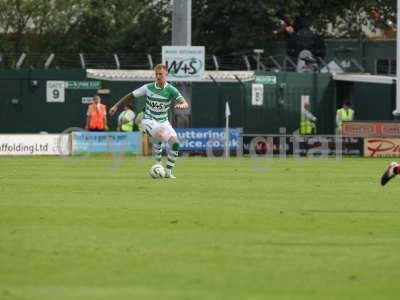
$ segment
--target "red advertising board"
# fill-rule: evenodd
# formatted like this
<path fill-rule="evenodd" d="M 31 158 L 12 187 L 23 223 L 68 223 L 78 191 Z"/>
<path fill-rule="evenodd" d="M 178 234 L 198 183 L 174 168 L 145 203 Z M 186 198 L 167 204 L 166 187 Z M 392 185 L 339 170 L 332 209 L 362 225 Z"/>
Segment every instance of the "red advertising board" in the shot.
<path fill-rule="evenodd" d="M 383 137 L 400 137 L 400 123 L 382 123 L 381 131 Z"/>
<path fill-rule="evenodd" d="M 364 156 L 369 157 L 400 157 L 400 138 L 395 139 L 385 138 L 364 138 Z"/>
<path fill-rule="evenodd" d="M 400 137 L 400 122 L 344 122 L 342 126 L 342 132 L 343 136 L 350 137 Z"/>

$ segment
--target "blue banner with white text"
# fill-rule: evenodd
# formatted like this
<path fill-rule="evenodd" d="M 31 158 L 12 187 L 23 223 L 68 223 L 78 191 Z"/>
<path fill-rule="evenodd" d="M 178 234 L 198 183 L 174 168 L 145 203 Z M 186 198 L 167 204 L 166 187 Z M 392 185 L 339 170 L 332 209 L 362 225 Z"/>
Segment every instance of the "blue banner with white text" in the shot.
<path fill-rule="evenodd" d="M 139 132 L 121 133 L 123 132 L 72 132 L 72 154 L 89 153 L 120 153 L 124 152 L 134 154 L 142 154 L 142 134 Z"/>
<path fill-rule="evenodd" d="M 225 128 L 175 128 L 178 138 L 180 142 L 180 149 L 181 151 L 197 153 L 207 153 L 207 151 L 223 151 L 225 147 Z M 241 129 L 239 128 L 229 128 L 229 138 L 228 142 L 230 151 L 237 151 L 240 146 L 239 144 Z"/>

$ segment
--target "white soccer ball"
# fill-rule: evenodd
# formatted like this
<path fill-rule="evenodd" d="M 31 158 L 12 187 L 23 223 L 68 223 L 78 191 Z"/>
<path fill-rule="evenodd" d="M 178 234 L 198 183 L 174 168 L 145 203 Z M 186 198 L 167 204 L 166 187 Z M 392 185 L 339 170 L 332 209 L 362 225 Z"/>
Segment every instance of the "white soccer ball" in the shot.
<path fill-rule="evenodd" d="M 165 176 L 165 171 L 164 167 L 160 164 L 156 164 L 151 167 L 149 172 L 150 176 L 154 179 L 158 179 L 166 177 Z"/>

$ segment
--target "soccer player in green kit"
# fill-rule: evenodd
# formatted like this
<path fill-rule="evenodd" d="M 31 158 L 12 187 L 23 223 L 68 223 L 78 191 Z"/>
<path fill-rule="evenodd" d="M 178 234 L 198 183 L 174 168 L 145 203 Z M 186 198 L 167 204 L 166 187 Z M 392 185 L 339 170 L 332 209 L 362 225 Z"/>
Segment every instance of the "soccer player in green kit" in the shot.
<path fill-rule="evenodd" d="M 138 97 L 145 96 L 146 100 L 144 114 L 142 124 L 148 134 L 154 139 L 153 144 L 153 154 L 157 163 L 161 164 L 162 142 L 169 143 L 167 156 L 166 173 L 166 178 L 177 178 L 172 174 L 172 170 L 175 165 L 179 152 L 179 143 L 176 132 L 172 127 L 168 119 L 168 114 L 169 110 L 172 105 L 178 109 L 184 109 L 188 108 L 188 104 L 178 90 L 166 81 L 168 73 L 167 66 L 160 64 L 154 68 L 155 74 L 155 82 L 146 84 L 121 98 L 110 110 L 110 115 L 114 115 L 120 105 L 125 101 L 131 101 Z"/>

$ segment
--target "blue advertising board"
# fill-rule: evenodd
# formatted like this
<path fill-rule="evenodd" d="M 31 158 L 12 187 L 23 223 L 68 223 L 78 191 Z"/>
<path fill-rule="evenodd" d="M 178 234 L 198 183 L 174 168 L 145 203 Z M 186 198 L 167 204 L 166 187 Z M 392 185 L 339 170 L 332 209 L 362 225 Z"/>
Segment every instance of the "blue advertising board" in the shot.
<path fill-rule="evenodd" d="M 225 139 L 225 128 L 177 128 L 176 131 L 178 138 L 180 142 L 180 151 L 199 153 L 206 153 L 208 148 L 214 151 L 223 151 L 225 146 L 224 147 Z M 241 129 L 237 128 L 229 128 L 229 145 L 230 151 L 237 151 L 240 146 L 239 143 Z"/>
<path fill-rule="evenodd" d="M 85 132 L 72 132 L 72 154 L 87 153 L 116 153 L 127 152 L 135 154 L 142 154 L 142 134 L 139 132 L 121 133 L 123 132 Z"/>

